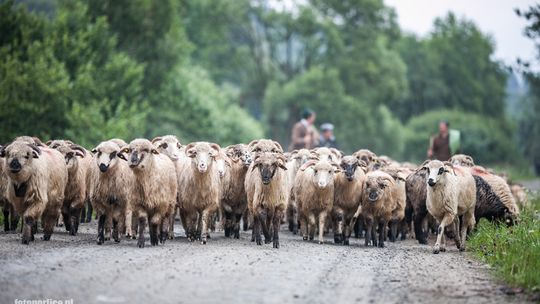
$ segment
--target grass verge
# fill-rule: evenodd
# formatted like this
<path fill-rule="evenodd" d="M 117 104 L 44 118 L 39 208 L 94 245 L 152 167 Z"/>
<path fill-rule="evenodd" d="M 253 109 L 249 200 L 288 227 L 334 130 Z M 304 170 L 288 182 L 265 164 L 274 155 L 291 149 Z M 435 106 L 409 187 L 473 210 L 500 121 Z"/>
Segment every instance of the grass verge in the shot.
<path fill-rule="evenodd" d="M 540 198 L 536 198 L 532 200 L 531 208 L 522 211 L 519 223 L 511 227 L 498 223 L 493 223 L 483 220 L 477 225 L 477 231 L 472 235 L 468 245 L 474 255 L 494 268 L 497 275 L 510 285 L 522 287 L 530 291 L 536 292 L 540 292 L 540 214 L 538 210 L 540 206 Z"/>

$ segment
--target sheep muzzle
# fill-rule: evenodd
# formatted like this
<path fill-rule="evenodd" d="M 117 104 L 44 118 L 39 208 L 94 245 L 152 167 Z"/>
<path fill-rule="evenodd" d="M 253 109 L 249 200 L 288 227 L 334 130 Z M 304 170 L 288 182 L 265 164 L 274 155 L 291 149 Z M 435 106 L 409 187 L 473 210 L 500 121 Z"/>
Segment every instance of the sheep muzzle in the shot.
<path fill-rule="evenodd" d="M 107 171 L 109 167 L 108 165 L 101 163 L 99 166 L 100 171 L 103 173 Z"/>
<path fill-rule="evenodd" d="M 10 172 L 15 174 L 20 172 L 22 169 L 22 167 L 18 159 L 14 159 L 10 162 L 9 166 Z"/>
<path fill-rule="evenodd" d="M 371 191 L 370 193 L 369 191 L 368 197 L 369 201 L 374 202 L 376 202 L 378 199 L 378 193 L 375 191 Z"/>

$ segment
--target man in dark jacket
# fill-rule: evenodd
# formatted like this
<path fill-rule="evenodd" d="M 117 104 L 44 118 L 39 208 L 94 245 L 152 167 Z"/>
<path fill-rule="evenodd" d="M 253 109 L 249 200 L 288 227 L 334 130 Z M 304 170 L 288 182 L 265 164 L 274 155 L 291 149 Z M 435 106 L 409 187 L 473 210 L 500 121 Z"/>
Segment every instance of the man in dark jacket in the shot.
<path fill-rule="evenodd" d="M 436 159 L 442 161 L 447 161 L 451 156 L 449 137 L 449 123 L 446 121 L 439 121 L 439 133 L 435 136 L 431 137 L 430 142 L 430 146 L 427 152 L 428 158 L 432 159 Z"/>
<path fill-rule="evenodd" d="M 335 137 L 333 133 L 334 128 L 333 124 L 329 123 L 325 123 L 320 126 L 321 135 L 319 141 L 319 147 L 336 148 L 337 150 L 338 146 Z"/>

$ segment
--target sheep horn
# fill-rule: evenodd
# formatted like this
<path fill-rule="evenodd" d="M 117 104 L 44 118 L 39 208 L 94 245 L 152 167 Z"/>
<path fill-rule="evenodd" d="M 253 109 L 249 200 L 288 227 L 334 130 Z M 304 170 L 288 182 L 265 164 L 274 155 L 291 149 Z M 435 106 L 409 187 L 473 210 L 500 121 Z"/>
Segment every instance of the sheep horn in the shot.
<path fill-rule="evenodd" d="M 248 147 L 251 151 L 251 148 L 259 142 L 259 140 L 255 140 L 251 141 L 248 145 Z"/>
<path fill-rule="evenodd" d="M 283 148 L 282 147 L 277 141 L 273 141 L 273 142 L 276 147 L 277 149 L 278 147 L 279 152 L 283 152 Z"/>
<path fill-rule="evenodd" d="M 34 136 L 34 137 L 31 138 L 34 140 L 36 146 L 40 146 L 41 147 L 45 146 L 45 145 L 39 138 Z"/>
<path fill-rule="evenodd" d="M 304 171 L 308 168 L 316 164 L 318 162 L 314 160 L 309 160 L 311 161 L 308 161 L 300 167 L 301 172 L 302 171 Z"/>
<path fill-rule="evenodd" d="M 80 151 L 82 153 L 83 157 L 86 156 L 86 149 L 81 146 L 74 144 L 70 145 L 70 147 L 71 149 Z"/>
<path fill-rule="evenodd" d="M 38 155 L 41 155 L 42 152 L 40 148 L 38 148 L 38 146 L 34 144 L 28 144 L 28 146 L 34 150 Z"/>
<path fill-rule="evenodd" d="M 159 136 L 154 138 L 150 141 L 153 143 L 153 144 L 158 141 L 163 139 L 161 138 L 163 137 Z"/>

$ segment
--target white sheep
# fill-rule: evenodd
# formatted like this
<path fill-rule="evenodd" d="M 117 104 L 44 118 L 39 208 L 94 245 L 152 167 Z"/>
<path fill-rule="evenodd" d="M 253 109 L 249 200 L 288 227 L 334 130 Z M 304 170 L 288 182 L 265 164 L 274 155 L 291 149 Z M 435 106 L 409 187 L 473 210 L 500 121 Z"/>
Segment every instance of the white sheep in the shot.
<path fill-rule="evenodd" d="M 119 233 L 123 225 L 127 224 L 127 229 L 131 231 L 131 221 L 125 220 L 127 216 L 132 204 L 137 197 L 137 193 L 135 193 L 135 178 L 133 173 L 130 169 L 119 145 L 111 141 L 106 141 L 101 143 L 92 150 L 93 155 L 93 164 L 89 169 L 90 177 L 89 196 L 93 207 L 98 216 L 98 231 L 97 244 L 100 245 L 106 240 L 105 235 L 105 226 L 112 226 L 113 232 L 113 238 L 115 242 L 120 242 Z"/>
<path fill-rule="evenodd" d="M 189 159 L 188 161 L 179 161 L 177 165 L 178 179 L 178 195 L 182 220 L 185 228 L 187 237 L 192 241 L 199 237 L 202 244 L 206 244 L 208 235 L 208 228 L 212 217 L 219 208 L 220 184 L 219 175 L 215 163 L 215 159 L 218 155 L 220 151 L 219 145 L 205 142 L 196 142 L 188 144 L 185 148 L 185 152 Z"/>
<path fill-rule="evenodd" d="M 309 159 L 313 157 L 310 151 L 306 149 L 301 149 L 290 152 L 286 165 L 287 169 L 287 174 L 290 194 L 287 206 L 287 211 L 286 211 L 289 228 L 289 231 L 293 232 L 293 234 L 296 234 L 298 229 L 298 209 L 294 195 L 292 189 L 294 184 L 294 180 L 298 171 L 302 165 L 306 163 Z"/>
<path fill-rule="evenodd" d="M 137 212 L 139 221 L 138 226 L 138 247 L 142 249 L 145 245 L 144 231 L 148 220 L 151 244 L 155 247 L 159 242 L 164 243 L 168 237 L 168 228 L 170 216 L 174 209 L 176 204 L 177 190 L 177 179 L 175 166 L 171 159 L 167 156 L 158 152 L 149 140 L 145 139 L 134 139 L 129 145 L 123 148 L 122 153 L 126 155 L 130 169 L 132 170 L 135 176 L 135 187 L 140 198 L 135 201 L 134 208 Z"/>
<path fill-rule="evenodd" d="M 294 192 L 298 205 L 302 232 L 304 240 L 308 240 L 308 233 L 310 240 L 313 240 L 316 227 L 318 223 L 319 233 L 318 240 L 319 244 L 324 244 L 324 230 L 327 218 L 331 215 L 334 199 L 334 181 L 335 173 L 339 171 L 336 164 L 326 159 L 318 161 L 311 161 L 303 165 L 295 178 Z"/>
<path fill-rule="evenodd" d="M 254 160 L 250 167 L 246 176 L 245 183 L 249 211 L 253 215 L 254 221 L 253 234 L 252 241 L 256 241 L 257 245 L 262 245 L 261 234 L 260 236 L 261 229 L 265 236 L 265 243 L 269 243 L 273 241 L 273 248 L 279 248 L 279 229 L 287 204 L 288 188 L 285 163 L 287 158 L 280 152 L 264 152 L 260 151 L 255 153 Z M 272 225 L 273 229 L 268 226 Z"/>
<path fill-rule="evenodd" d="M 50 240 L 54 226 L 57 221 L 64 196 L 68 175 L 63 156 L 58 151 L 44 147 L 38 147 L 23 141 L 15 141 L 3 149 L 0 156 L 4 158 L 4 167 L 7 172 L 9 186 L 7 190 L 7 198 L 13 205 L 17 213 L 23 217 L 23 224 L 22 243 L 27 244 L 34 239 L 33 227 L 41 216 L 44 233 L 43 240 Z"/>
<path fill-rule="evenodd" d="M 453 226 L 455 241 L 456 245 L 460 251 L 465 251 L 465 246 L 467 230 L 473 228 L 475 224 L 475 219 L 474 215 L 476 199 L 476 186 L 475 181 L 469 170 L 463 167 L 455 166 L 448 162 L 444 163 L 437 160 L 432 160 L 422 167 L 428 171 L 426 205 L 429 213 L 439 222 L 437 240 L 433 249 L 433 253 L 438 253 L 446 250 L 445 238 L 444 231 L 447 226 Z M 461 224 L 459 217 L 462 217 Z"/>

